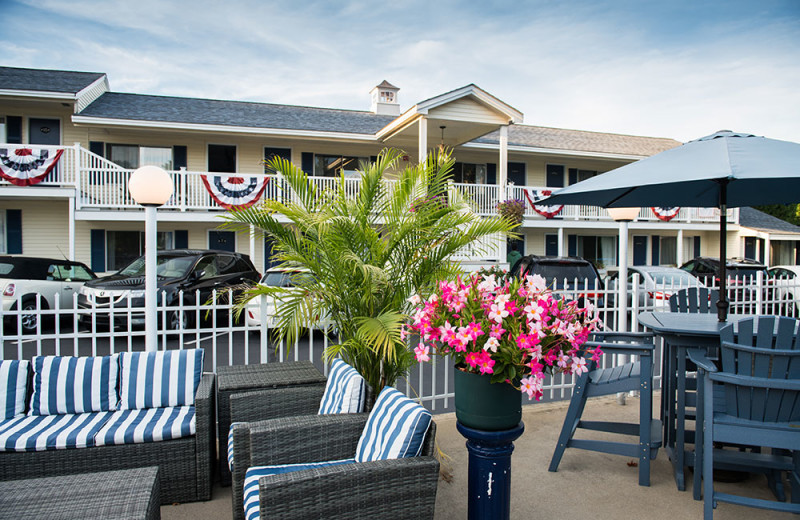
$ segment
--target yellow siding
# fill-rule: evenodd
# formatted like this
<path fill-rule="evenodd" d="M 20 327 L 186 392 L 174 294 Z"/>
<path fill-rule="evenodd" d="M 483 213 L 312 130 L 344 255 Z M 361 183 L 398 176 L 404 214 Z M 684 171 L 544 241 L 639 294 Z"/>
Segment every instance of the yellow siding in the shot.
<path fill-rule="evenodd" d="M 68 230 L 68 206 L 66 200 L 9 200 L 0 200 L 0 210 L 13 209 L 22 209 L 22 218 L 23 256 L 34 256 L 66 258 L 69 253 Z"/>

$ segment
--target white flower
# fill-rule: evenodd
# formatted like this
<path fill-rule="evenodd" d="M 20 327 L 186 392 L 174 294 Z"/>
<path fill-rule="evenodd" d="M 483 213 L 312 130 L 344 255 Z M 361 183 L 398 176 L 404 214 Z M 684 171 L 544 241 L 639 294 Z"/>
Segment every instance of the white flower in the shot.
<path fill-rule="evenodd" d="M 420 304 L 422 300 L 420 296 L 418 294 L 414 294 L 414 295 L 408 298 L 407 301 L 412 304 L 416 305 Z"/>
<path fill-rule="evenodd" d="M 510 313 L 504 309 L 504 304 L 499 305 L 497 304 L 492 304 L 490 308 L 489 319 L 493 320 L 498 323 L 502 323 L 503 318 L 507 317 Z"/>
<path fill-rule="evenodd" d="M 484 275 L 483 281 L 479 283 L 477 288 L 481 292 L 492 292 L 497 288 L 497 284 L 495 275 Z"/>
<path fill-rule="evenodd" d="M 493 352 L 497 352 L 497 349 L 499 345 L 499 341 L 494 337 L 490 337 L 486 342 L 483 347 L 483 350 L 487 351 L 491 350 Z"/>
<path fill-rule="evenodd" d="M 537 274 L 532 275 L 528 275 L 526 278 L 527 285 L 527 289 L 532 292 L 543 292 L 547 287 L 547 283 L 545 279 L 541 276 Z"/>

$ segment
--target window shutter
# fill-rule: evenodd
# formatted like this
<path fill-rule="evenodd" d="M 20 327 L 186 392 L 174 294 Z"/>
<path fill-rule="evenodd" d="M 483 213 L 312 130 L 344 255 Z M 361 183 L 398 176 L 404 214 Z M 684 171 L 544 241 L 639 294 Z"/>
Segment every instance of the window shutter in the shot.
<path fill-rule="evenodd" d="M 699 236 L 695 236 L 694 239 L 694 257 L 702 256 L 701 255 L 701 237 Z"/>
<path fill-rule="evenodd" d="M 6 226 L 7 254 L 20 254 L 23 252 L 22 241 L 22 211 L 18 209 L 8 209 L 6 212 Z"/>
<path fill-rule="evenodd" d="M 487 184 L 497 184 L 497 165 L 494 163 L 487 163 Z"/>
<path fill-rule="evenodd" d="M 657 266 L 660 265 L 660 236 L 652 236 L 651 239 L 652 246 L 651 247 L 651 265 Z"/>
<path fill-rule="evenodd" d="M 568 183 L 569 185 L 576 184 L 578 181 L 578 169 L 574 168 L 570 168 L 568 171 Z"/>
<path fill-rule="evenodd" d="M 102 272 L 106 271 L 105 244 L 105 231 L 101 229 L 92 229 L 90 233 L 90 260 L 92 270 L 96 272 Z"/>
<path fill-rule="evenodd" d="M 188 230 L 175 230 L 174 235 L 175 249 L 184 249 L 188 248 Z"/>
<path fill-rule="evenodd" d="M 552 234 L 545 234 L 545 256 L 558 256 L 558 235 Z"/>
<path fill-rule="evenodd" d="M 309 152 L 302 152 L 301 157 L 302 157 L 301 162 L 301 169 L 308 175 L 313 175 L 314 163 L 314 154 Z"/>
<path fill-rule="evenodd" d="M 577 249 L 577 235 L 568 235 L 568 256 L 578 256 Z"/>
<path fill-rule="evenodd" d="M 103 157 L 105 156 L 104 149 L 104 142 L 90 141 L 89 144 L 89 151 L 99 156 Z"/>
<path fill-rule="evenodd" d="M 181 145 L 173 146 L 173 169 L 178 170 L 181 168 L 188 168 L 188 153 L 187 146 Z"/>

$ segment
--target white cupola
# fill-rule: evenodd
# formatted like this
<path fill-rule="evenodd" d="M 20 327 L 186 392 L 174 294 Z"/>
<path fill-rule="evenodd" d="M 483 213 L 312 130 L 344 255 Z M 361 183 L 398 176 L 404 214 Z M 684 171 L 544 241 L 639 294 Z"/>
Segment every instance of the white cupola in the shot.
<path fill-rule="evenodd" d="M 385 80 L 370 91 L 371 95 L 371 112 L 382 115 L 391 115 L 396 116 L 400 115 L 400 108 L 398 100 L 398 94 L 399 88 L 392 85 Z"/>

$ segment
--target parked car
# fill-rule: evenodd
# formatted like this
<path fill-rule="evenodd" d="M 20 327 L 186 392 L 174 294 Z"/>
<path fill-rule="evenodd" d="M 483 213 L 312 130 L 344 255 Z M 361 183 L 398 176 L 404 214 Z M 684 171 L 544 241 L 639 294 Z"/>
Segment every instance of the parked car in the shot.
<path fill-rule="evenodd" d="M 800 266 L 796 265 L 783 265 L 771 267 L 767 271 L 768 301 L 774 302 L 773 311 L 770 311 L 768 304 L 768 313 L 775 313 L 792 317 L 800 317 Z"/>
<path fill-rule="evenodd" d="M 271 268 L 265 272 L 258 285 L 264 285 L 274 287 L 291 288 L 295 288 L 297 277 L 310 276 L 308 271 L 299 269 Z M 246 319 L 248 326 L 256 328 L 261 326 L 261 303 L 259 297 L 248 302 L 246 314 Z M 276 328 L 279 320 L 277 313 L 276 300 L 271 296 L 266 296 L 266 329 Z M 322 319 L 313 324 L 312 323 L 310 328 L 324 328 L 330 325 L 330 321 L 326 319 Z M 309 328 L 307 323 L 306 327 Z"/>
<path fill-rule="evenodd" d="M 20 324 L 22 333 L 34 333 L 37 329 L 39 320 L 36 309 L 54 309 L 58 300 L 58 309 L 74 309 L 74 296 L 86 282 L 98 278 L 93 271 L 83 263 L 56 259 L 16 256 L 0 256 L 0 287 L 2 291 L 2 307 L 4 317 L 4 330 L 15 330 L 16 324 Z M 22 309 L 23 315 L 4 315 L 7 311 Z"/>
<path fill-rule="evenodd" d="M 234 288 L 238 294 L 247 284 L 251 284 L 259 279 L 259 274 L 247 255 L 227 251 L 182 249 L 157 252 L 157 275 L 158 305 L 162 305 L 161 298 L 165 292 L 165 305 L 177 307 L 180 303 L 179 294 L 183 292 L 183 306 L 202 305 L 208 301 L 215 289 L 219 294 L 230 288 Z M 133 308 L 130 320 L 132 325 L 144 325 L 145 259 L 143 255 L 116 273 L 85 284 L 79 295 L 78 304 L 81 312 L 80 322 L 90 328 L 93 323 L 108 327 L 111 317 L 109 311 L 113 309 L 115 325 L 126 325 L 128 318 L 128 307 Z M 168 329 L 189 328 L 193 325 L 196 314 L 193 309 L 174 309 L 167 314 L 167 325 Z M 201 311 L 201 318 L 205 318 L 206 313 Z M 220 317 L 225 318 L 226 314 L 222 313 Z M 159 327 L 162 318 L 159 314 Z"/>
<path fill-rule="evenodd" d="M 746 288 L 741 286 L 754 284 L 758 271 L 766 274 L 766 266 L 752 259 L 731 258 L 727 260 L 726 265 L 728 294 L 728 298 L 732 305 L 732 309 L 742 312 L 754 312 L 757 293 L 755 287 Z M 718 258 L 710 257 L 697 257 L 683 264 L 680 268 L 692 274 L 698 278 L 708 287 L 719 287 L 720 263 Z"/>
<path fill-rule="evenodd" d="M 677 267 L 657 266 L 632 266 L 628 268 L 627 283 L 627 301 L 628 309 L 632 309 L 634 287 L 633 280 L 637 274 L 638 284 L 637 290 L 638 296 L 637 308 L 641 310 L 654 311 L 669 311 L 669 298 L 680 289 L 691 287 L 705 287 L 702 281 L 693 275 Z M 610 292 L 608 296 L 610 307 L 615 306 L 619 273 L 615 271 L 610 274 L 606 285 Z"/>
<path fill-rule="evenodd" d="M 566 257 L 527 255 L 520 259 L 511 269 L 509 274 L 513 276 L 524 276 L 537 274 L 543 277 L 553 290 L 574 292 L 580 306 L 584 306 L 587 297 L 595 306 L 604 307 L 604 284 L 597 269 L 591 262 L 579 257 Z"/>

